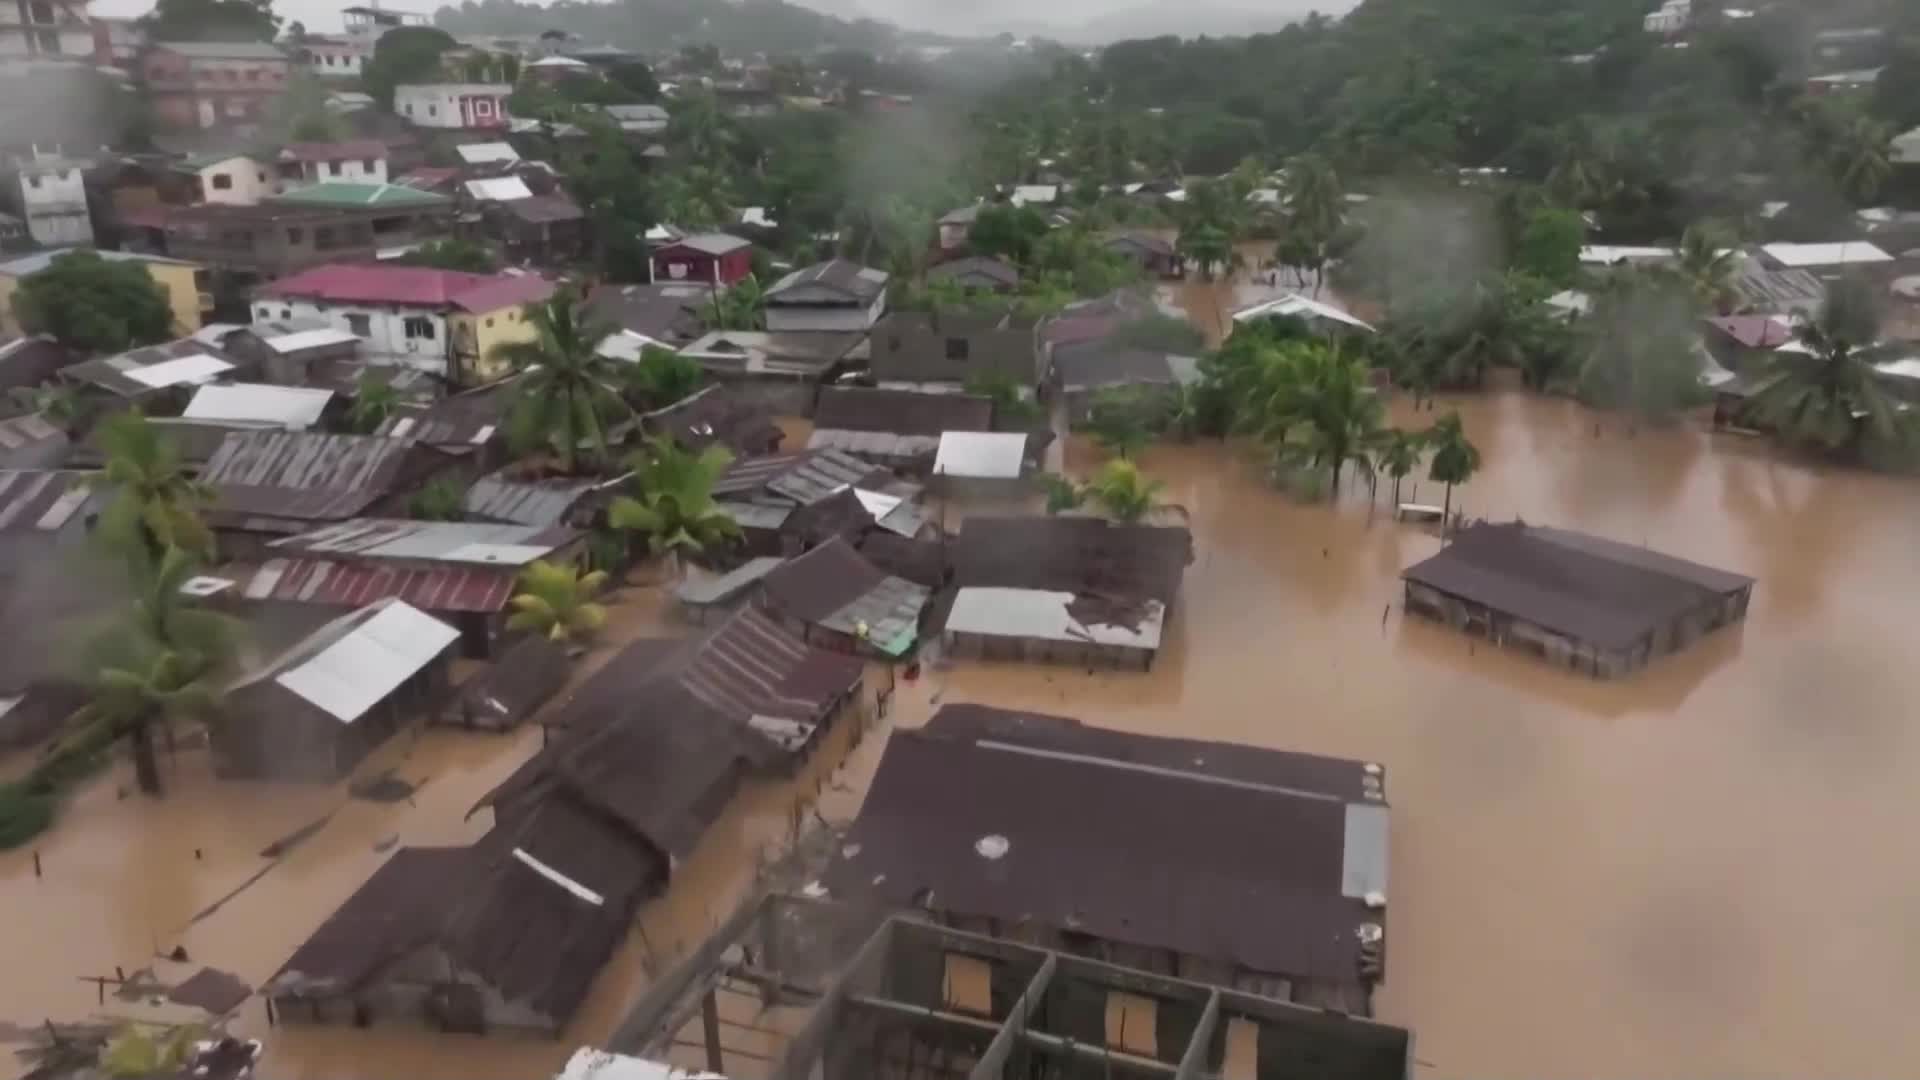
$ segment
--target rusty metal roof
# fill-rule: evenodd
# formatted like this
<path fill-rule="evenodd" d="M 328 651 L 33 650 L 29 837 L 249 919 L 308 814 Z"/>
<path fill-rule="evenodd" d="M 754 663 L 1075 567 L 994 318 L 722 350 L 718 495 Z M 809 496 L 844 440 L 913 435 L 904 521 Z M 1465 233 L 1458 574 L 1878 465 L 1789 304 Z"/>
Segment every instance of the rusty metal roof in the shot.
<path fill-rule="evenodd" d="M 419 568 L 391 564 L 342 562 L 315 558 L 277 558 L 266 561 L 251 577 L 241 593 L 248 600 L 304 603 L 355 608 L 390 596 L 425 611 L 493 613 L 504 609 L 516 586 L 515 567 L 445 567 Z"/>
<path fill-rule="evenodd" d="M 399 478 L 406 455 L 416 445 L 411 440 L 366 436 L 266 431 L 229 434 L 204 468 L 199 479 L 215 491 L 214 513 L 305 520 L 326 520 L 353 517 L 390 491 Z"/>
<path fill-rule="evenodd" d="M 930 895 L 936 911 L 1067 929 L 1111 941 L 1222 960 L 1259 972 L 1358 983 L 1362 923 L 1385 924 L 1385 910 L 1368 906 L 1365 894 L 1385 891 L 1385 791 L 1363 764 L 1221 743 L 1160 739 L 1092 728 L 1066 718 L 1007 713 L 978 706 L 947 706 L 924 728 L 893 733 L 863 808 L 824 879 L 836 896 L 908 906 Z M 995 715 L 949 723 L 952 709 Z M 1360 794 L 1333 793 L 1357 781 Z"/>
<path fill-rule="evenodd" d="M 806 506 L 848 487 L 880 486 L 893 479 L 891 471 L 839 450 L 817 450 L 795 454 L 769 455 L 736 461 L 715 486 L 714 495 L 721 496 L 756 493 L 798 506 Z"/>

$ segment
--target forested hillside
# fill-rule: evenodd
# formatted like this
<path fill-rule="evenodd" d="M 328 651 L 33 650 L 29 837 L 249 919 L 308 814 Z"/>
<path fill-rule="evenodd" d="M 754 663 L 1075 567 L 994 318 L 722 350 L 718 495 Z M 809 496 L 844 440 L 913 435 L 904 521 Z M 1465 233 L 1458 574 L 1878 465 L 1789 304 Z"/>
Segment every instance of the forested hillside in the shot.
<path fill-rule="evenodd" d="M 749 0 L 740 4 L 711 0 L 616 0 L 610 3 L 586 3 L 563 0 L 548 6 L 511 0 L 469 0 L 457 6 L 443 6 L 435 13 L 435 25 L 454 34 L 531 35 L 554 29 L 570 32 L 588 41 L 639 50 L 669 48 L 691 43 L 713 44 L 728 52 L 808 52 L 824 48 L 880 49 L 895 36 L 893 29 L 874 20 L 847 21 L 779 0 Z"/>

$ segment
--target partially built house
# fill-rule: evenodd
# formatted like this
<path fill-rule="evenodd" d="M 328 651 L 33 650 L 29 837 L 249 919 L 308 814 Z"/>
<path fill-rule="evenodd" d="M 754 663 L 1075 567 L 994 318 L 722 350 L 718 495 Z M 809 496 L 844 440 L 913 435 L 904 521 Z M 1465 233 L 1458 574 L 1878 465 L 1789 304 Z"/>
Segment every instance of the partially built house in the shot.
<path fill-rule="evenodd" d="M 1232 744 L 1134 735 L 1087 726 L 1069 718 L 1012 712 L 975 705 L 947 705 L 923 728 L 892 733 L 863 808 L 820 880 L 835 900 L 925 914 L 952 928 L 1068 952 L 1157 974 L 1243 990 L 1353 1016 L 1370 1016 L 1373 987 L 1385 977 L 1388 829 L 1383 772 L 1378 765 Z M 984 989 L 975 1000 L 983 1012 L 991 996 Z"/>
<path fill-rule="evenodd" d="M 1745 619 L 1754 579 L 1597 536 L 1518 522 L 1480 523 L 1461 530 L 1438 554 L 1404 571 L 1405 609 L 1499 644 L 1545 658 L 1554 665 L 1600 678 L 1618 678 L 1646 666 L 1652 659 L 1681 650 L 1713 630 Z"/>

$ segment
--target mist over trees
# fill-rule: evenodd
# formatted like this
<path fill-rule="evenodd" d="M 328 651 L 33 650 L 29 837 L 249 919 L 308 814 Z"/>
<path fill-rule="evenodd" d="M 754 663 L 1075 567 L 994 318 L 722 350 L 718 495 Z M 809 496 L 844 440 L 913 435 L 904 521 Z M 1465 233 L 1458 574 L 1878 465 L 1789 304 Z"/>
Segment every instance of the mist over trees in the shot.
<path fill-rule="evenodd" d="M 434 15 L 435 26 L 455 34 L 537 34 L 558 28 L 587 40 L 631 49 L 652 49 L 689 43 L 713 44 L 728 52 L 775 51 L 807 52 L 833 47 L 873 50 L 885 47 L 897 37 L 894 28 L 873 20 L 847 21 L 779 0 L 748 0 L 742 3 L 716 3 L 709 0 L 617 0 L 611 3 L 585 3 L 563 0 L 550 6 L 513 0 L 469 0 L 456 6 L 441 6 Z"/>

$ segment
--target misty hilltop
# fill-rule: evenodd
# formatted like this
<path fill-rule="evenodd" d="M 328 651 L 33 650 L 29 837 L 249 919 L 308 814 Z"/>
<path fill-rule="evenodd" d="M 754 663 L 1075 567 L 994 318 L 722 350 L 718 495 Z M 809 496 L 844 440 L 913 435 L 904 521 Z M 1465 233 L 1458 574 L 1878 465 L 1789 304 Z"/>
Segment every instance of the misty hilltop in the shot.
<path fill-rule="evenodd" d="M 609 3 L 586 3 L 564 0 L 548 6 L 512 0 L 468 0 L 462 4 L 442 6 L 434 15 L 435 25 L 453 34 L 535 35 L 548 30 L 566 31 L 588 41 L 638 50 L 669 48 L 692 43 L 713 44 L 728 52 L 800 52 L 838 48 L 877 50 L 893 42 L 899 35 L 893 26 L 871 19 L 838 17 L 779 0 L 615 0 Z"/>

